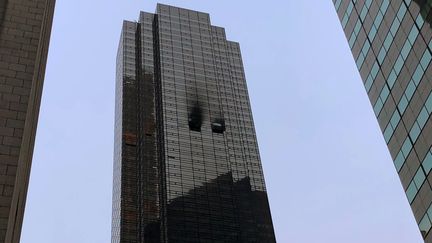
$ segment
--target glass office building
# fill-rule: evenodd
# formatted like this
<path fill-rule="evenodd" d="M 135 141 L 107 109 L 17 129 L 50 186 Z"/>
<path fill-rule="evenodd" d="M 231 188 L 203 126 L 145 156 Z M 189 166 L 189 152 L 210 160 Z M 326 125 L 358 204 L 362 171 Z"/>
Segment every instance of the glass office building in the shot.
<path fill-rule="evenodd" d="M 432 177 L 432 153 L 431 149 L 432 139 L 432 122 L 430 116 L 432 112 L 432 68 L 430 64 L 432 57 L 432 17 L 431 12 L 432 0 L 333 0 L 336 9 L 353 55 L 380 126 L 394 162 L 396 168 L 422 235 L 426 242 L 432 242 L 432 191 L 431 187 Z"/>
<path fill-rule="evenodd" d="M 50 36 L 54 9 L 55 0 L 0 0 L 0 242 L 16 243 L 20 242 L 20 237 L 30 173 L 37 125 Z"/>
<path fill-rule="evenodd" d="M 275 238 L 260 159 L 241 56 L 239 43 L 226 40 L 224 28 L 211 25 L 209 14 L 165 5 L 158 4 L 156 14 L 141 12 L 138 22 L 124 21 L 117 58 L 114 169 L 112 242 L 258 242 L 276 242 Z"/>

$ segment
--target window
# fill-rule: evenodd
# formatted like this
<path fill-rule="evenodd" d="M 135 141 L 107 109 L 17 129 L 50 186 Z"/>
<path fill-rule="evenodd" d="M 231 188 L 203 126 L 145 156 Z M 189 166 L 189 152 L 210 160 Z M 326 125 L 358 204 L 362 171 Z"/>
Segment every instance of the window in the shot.
<path fill-rule="evenodd" d="M 224 133 L 224 132 L 226 128 L 225 125 L 225 121 L 221 118 L 216 119 L 211 123 L 212 131 L 215 133 L 220 133 L 220 134 Z"/>

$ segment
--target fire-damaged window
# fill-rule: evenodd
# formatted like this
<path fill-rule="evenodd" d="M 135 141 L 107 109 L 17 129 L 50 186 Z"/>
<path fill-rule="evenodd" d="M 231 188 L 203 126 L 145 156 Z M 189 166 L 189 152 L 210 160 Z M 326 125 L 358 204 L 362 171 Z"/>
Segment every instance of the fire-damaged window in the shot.
<path fill-rule="evenodd" d="M 198 103 L 196 103 L 192 109 L 189 115 L 188 122 L 190 130 L 199 132 L 201 131 L 202 121 L 203 119 L 202 110 Z"/>
<path fill-rule="evenodd" d="M 212 131 L 215 133 L 224 133 L 225 129 L 225 122 L 222 118 L 218 118 L 216 119 L 211 123 Z"/>

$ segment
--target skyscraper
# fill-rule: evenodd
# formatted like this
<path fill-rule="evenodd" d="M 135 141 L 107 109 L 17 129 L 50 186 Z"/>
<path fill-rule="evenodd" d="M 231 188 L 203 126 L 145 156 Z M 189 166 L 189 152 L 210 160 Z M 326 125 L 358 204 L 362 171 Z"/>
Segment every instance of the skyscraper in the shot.
<path fill-rule="evenodd" d="M 426 242 L 432 242 L 432 235 L 431 231 L 432 223 L 432 176 L 430 172 L 432 168 L 432 120 L 429 116 L 432 112 L 432 68 L 430 64 L 432 57 L 431 0 L 333 0 L 361 76 L 391 155 L 422 235 Z"/>
<path fill-rule="evenodd" d="M 124 21 L 117 59 L 113 207 L 112 242 L 275 242 L 274 234 L 243 68 L 239 44 L 226 39 L 224 28 L 211 25 L 209 14 L 158 4 L 156 14 L 141 12 L 138 22 Z"/>
<path fill-rule="evenodd" d="M 0 7 L 0 242 L 19 243 L 28 184 L 40 104 L 53 15 L 55 0 L 0 0 Z"/>

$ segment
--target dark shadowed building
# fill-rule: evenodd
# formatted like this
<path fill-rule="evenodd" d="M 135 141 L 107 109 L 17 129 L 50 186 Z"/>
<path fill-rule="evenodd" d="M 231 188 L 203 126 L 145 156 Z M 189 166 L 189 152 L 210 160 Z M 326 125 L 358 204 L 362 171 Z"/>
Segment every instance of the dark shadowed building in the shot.
<path fill-rule="evenodd" d="M 209 14 L 158 4 L 156 14 L 141 12 L 138 22 L 124 21 L 117 60 L 113 206 L 112 243 L 127 242 L 163 243 L 168 242 L 276 242 L 275 238 L 253 122 L 239 44 L 226 39 L 224 28 L 211 25 Z"/>
<path fill-rule="evenodd" d="M 22 224 L 34 144 L 46 64 L 55 0 L 0 0 L 0 242 L 19 243 Z"/>
<path fill-rule="evenodd" d="M 422 235 L 426 242 L 432 242 L 432 179 L 432 120 L 430 115 L 432 111 L 432 66 L 430 65 L 432 57 L 432 43 L 431 14 L 432 0 L 333 0 L 361 76 L 391 155 Z"/>

